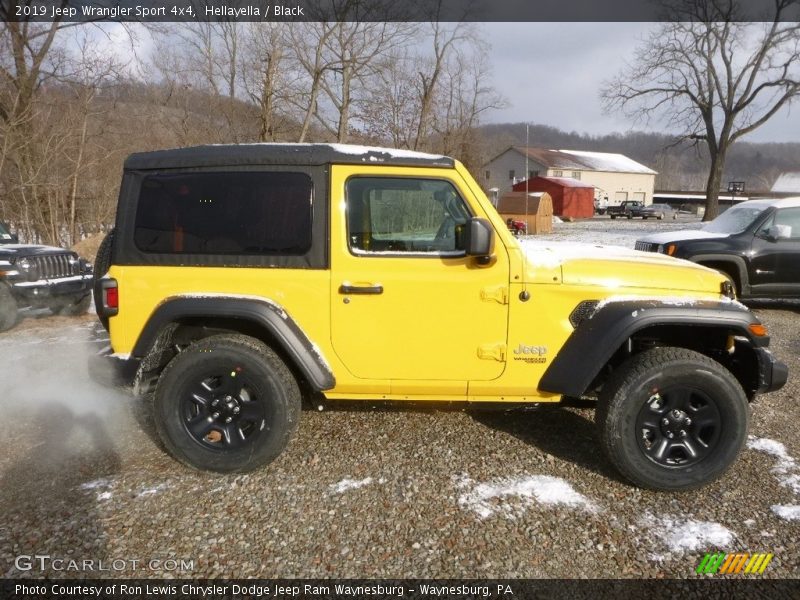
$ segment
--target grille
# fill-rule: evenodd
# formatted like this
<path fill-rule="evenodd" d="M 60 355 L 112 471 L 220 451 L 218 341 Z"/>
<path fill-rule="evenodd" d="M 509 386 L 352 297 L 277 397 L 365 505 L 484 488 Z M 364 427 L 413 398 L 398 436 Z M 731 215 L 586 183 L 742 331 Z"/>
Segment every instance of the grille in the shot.
<path fill-rule="evenodd" d="M 635 250 L 643 251 L 648 252 L 657 252 L 660 244 L 638 241 L 634 245 Z"/>
<path fill-rule="evenodd" d="M 34 256 L 28 258 L 35 266 L 39 278 L 44 279 L 62 278 L 80 274 L 78 260 L 71 264 L 70 260 L 72 256 L 66 252 L 61 254 L 53 254 Z"/>
<path fill-rule="evenodd" d="M 598 300 L 589 300 L 579 303 L 569 316 L 569 320 L 573 327 L 577 328 L 580 323 L 593 315 L 598 304 Z"/>

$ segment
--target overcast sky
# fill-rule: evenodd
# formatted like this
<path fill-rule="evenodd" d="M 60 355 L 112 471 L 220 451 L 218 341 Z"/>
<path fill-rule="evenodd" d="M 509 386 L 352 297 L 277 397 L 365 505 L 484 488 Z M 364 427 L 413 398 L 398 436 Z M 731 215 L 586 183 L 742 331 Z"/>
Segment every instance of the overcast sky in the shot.
<path fill-rule="evenodd" d="M 639 41 L 655 25 L 646 23 L 492 23 L 480 26 L 492 46 L 491 59 L 494 70 L 494 85 L 509 101 L 509 108 L 492 112 L 487 118 L 488 122 L 526 122 L 543 124 L 581 133 L 600 134 L 638 130 L 664 131 L 663 124 L 653 123 L 649 126 L 628 122 L 622 114 L 604 115 L 597 94 L 604 81 L 612 77 L 630 60 Z M 762 142 L 800 142 L 800 99 L 794 106 L 776 115 L 765 125 L 743 139 Z"/>
<path fill-rule="evenodd" d="M 527 122 L 554 126 L 563 130 L 596 135 L 634 130 L 666 131 L 662 123 L 632 123 L 620 114 L 603 115 L 598 94 L 604 81 L 614 76 L 633 56 L 634 49 L 654 25 L 647 23 L 483 23 L 477 28 L 491 46 L 490 60 L 494 71 L 493 85 L 508 100 L 508 108 L 488 113 L 484 122 Z M 743 140 L 766 142 L 800 142 L 800 99 L 794 106 L 784 110 Z M 131 53 L 126 35 L 119 25 L 106 24 L 104 28 L 111 38 L 97 40 L 99 44 L 107 45 L 124 54 Z M 153 42 L 143 29 L 134 27 L 138 32 L 138 51 L 140 58 L 147 60 Z"/>

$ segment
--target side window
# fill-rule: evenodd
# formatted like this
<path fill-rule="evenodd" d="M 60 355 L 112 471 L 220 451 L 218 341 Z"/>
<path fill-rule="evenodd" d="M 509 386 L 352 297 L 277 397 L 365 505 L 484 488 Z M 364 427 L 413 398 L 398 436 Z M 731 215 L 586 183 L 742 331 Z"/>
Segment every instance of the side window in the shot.
<path fill-rule="evenodd" d="M 786 208 L 777 210 L 759 229 L 759 234 L 766 234 L 771 229 L 778 235 L 779 239 L 792 239 L 796 240 L 800 239 L 800 208 Z"/>
<path fill-rule="evenodd" d="M 143 179 L 136 216 L 134 241 L 139 250 L 149 253 L 180 254 L 276 255 L 304 255 L 311 247 L 312 202 L 313 194 L 312 182 L 308 174 L 288 172 L 204 172 L 200 173 L 156 174 L 147 176 Z"/>
<path fill-rule="evenodd" d="M 470 216 L 466 205 L 450 182 L 439 180 L 403 178 L 378 178 L 356 177 L 347 181 L 346 188 L 348 238 L 351 251 L 355 254 L 421 254 L 453 256 L 464 255 L 464 226 Z"/>

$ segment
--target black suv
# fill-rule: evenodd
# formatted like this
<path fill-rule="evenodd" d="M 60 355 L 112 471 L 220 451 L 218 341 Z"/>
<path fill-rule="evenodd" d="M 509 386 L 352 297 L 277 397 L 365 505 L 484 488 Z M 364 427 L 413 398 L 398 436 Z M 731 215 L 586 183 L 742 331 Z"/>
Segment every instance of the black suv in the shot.
<path fill-rule="evenodd" d="M 730 208 L 700 230 L 670 231 L 647 236 L 636 242 L 635 250 L 657 252 L 692 261 L 717 270 L 726 275 L 735 287 L 738 296 L 742 298 L 769 297 L 800 297 L 800 197 L 780 200 L 756 200 L 743 202 Z"/>
<path fill-rule="evenodd" d="M 92 279 L 92 265 L 73 252 L 64 249 L 39 245 L 19 244 L 17 236 L 9 232 L 8 228 L 0 222 L 0 331 L 4 331 L 16 324 L 18 307 L 46 307 L 57 313 L 71 315 L 87 312 L 91 301 Z"/>

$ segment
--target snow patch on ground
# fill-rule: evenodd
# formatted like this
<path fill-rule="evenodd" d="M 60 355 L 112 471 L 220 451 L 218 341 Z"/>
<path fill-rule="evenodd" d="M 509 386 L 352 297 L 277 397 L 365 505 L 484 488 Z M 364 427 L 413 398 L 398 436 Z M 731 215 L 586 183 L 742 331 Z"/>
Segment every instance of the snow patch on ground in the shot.
<path fill-rule="evenodd" d="M 103 501 L 111 499 L 112 494 L 109 490 L 115 485 L 114 481 L 108 478 L 99 478 L 99 479 L 83 483 L 78 487 L 82 490 L 96 492 L 96 497 L 97 501 Z"/>
<path fill-rule="evenodd" d="M 648 514 L 641 520 L 641 524 L 651 535 L 655 535 L 672 553 L 680 553 L 699 550 L 711 547 L 725 547 L 736 537 L 735 533 L 720 524 L 715 522 L 694 520 L 685 516 L 670 516 L 658 517 Z"/>
<path fill-rule="evenodd" d="M 168 487 L 167 483 L 163 483 L 155 486 L 143 489 L 136 493 L 136 497 L 139 498 L 143 497 L 157 494 L 167 489 Z"/>
<path fill-rule="evenodd" d="M 371 476 L 360 480 L 350 479 L 347 478 L 329 486 L 330 494 L 341 494 L 350 490 L 361 488 L 372 484 L 374 480 Z M 380 478 L 376 481 L 380 484 L 385 483 L 385 479 Z"/>
<path fill-rule="evenodd" d="M 79 486 L 81 490 L 91 490 L 98 489 L 107 488 L 112 486 L 114 482 L 107 478 L 102 478 L 84 483 Z"/>
<path fill-rule="evenodd" d="M 784 445 L 777 441 L 767 438 L 758 438 L 750 436 L 747 443 L 748 448 L 769 454 L 777 459 L 776 465 L 770 471 L 775 474 L 781 485 L 790 489 L 796 494 L 800 494 L 800 474 L 797 462 L 794 458 L 789 455 Z"/>
<path fill-rule="evenodd" d="M 478 483 L 465 476 L 455 478 L 455 485 L 465 491 L 458 498 L 459 505 L 476 513 L 482 518 L 487 518 L 497 513 L 512 519 L 535 504 L 548 505 L 561 505 L 593 512 L 598 510 L 595 504 L 578 492 L 566 481 L 556 477 L 540 475 L 500 478 L 483 483 Z"/>
<path fill-rule="evenodd" d="M 774 514 L 783 519 L 789 521 L 800 520 L 800 505 L 772 505 L 771 508 Z"/>

